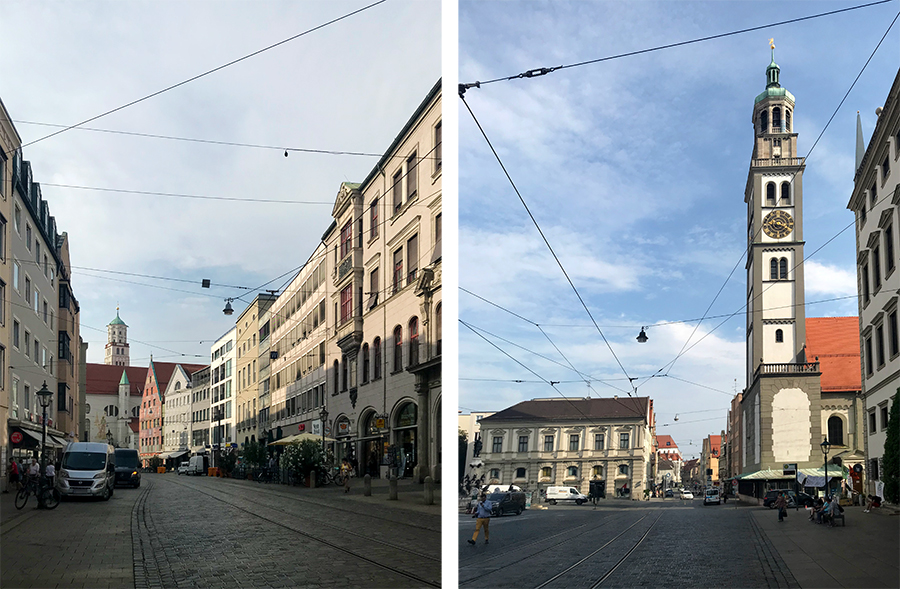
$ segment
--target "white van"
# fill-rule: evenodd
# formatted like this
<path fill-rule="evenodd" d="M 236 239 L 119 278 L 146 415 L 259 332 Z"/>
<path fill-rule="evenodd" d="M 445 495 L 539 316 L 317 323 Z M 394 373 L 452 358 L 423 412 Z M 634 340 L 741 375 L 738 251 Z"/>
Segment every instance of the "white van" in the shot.
<path fill-rule="evenodd" d="M 115 458 L 115 450 L 113 446 L 105 443 L 85 442 L 76 442 L 68 444 L 63 455 L 59 472 L 57 478 L 57 489 L 62 496 L 72 497 L 77 496 L 87 496 L 100 497 L 108 501 L 114 493 L 116 463 Z"/>
<path fill-rule="evenodd" d="M 190 457 L 185 474 L 192 475 L 206 475 L 208 471 L 207 460 L 207 456 L 198 455 Z"/>
<path fill-rule="evenodd" d="M 721 502 L 720 498 L 719 489 L 714 487 L 710 487 L 705 490 L 703 505 L 714 504 L 719 505 Z"/>
<path fill-rule="evenodd" d="M 558 501 L 573 501 L 578 505 L 588 502 L 588 498 L 573 487 L 559 487 L 553 486 L 547 488 L 546 497 L 546 501 L 552 505 L 556 505 Z"/>

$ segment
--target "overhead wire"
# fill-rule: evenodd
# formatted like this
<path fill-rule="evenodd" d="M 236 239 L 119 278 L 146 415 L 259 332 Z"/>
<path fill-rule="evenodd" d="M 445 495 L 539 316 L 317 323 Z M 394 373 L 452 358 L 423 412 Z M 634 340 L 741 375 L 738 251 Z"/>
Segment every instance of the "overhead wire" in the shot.
<path fill-rule="evenodd" d="M 663 50 L 750 32 L 767 28 L 785 25 L 860 9 L 890 2 L 894 0 L 879 0 L 874 2 L 786 20 L 693 39 L 628 52 L 559 66 L 535 68 L 515 75 L 500 77 L 488 80 L 459 84 L 460 92 L 464 93 L 467 89 L 475 88 L 501 81 L 509 81 L 517 79 L 539 77 L 563 69 L 568 69 Z"/>
<path fill-rule="evenodd" d="M 272 49 L 363 12 L 383 3 L 388 0 L 378 0 L 373 3 L 311 28 L 278 42 L 214 68 L 125 104 L 84 120 L 80 122 L 36 139 L 21 146 L 23 148 L 37 143 L 65 132 L 127 108 L 174 89 L 216 72 Z"/>

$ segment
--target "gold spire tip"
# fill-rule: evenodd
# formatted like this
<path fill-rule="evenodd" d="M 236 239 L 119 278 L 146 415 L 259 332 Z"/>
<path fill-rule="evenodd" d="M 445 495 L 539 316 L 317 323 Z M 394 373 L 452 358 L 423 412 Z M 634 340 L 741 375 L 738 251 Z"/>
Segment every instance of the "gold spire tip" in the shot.
<path fill-rule="evenodd" d="M 770 38 L 769 40 L 770 48 L 773 49 L 775 48 L 774 39 L 775 38 Z"/>

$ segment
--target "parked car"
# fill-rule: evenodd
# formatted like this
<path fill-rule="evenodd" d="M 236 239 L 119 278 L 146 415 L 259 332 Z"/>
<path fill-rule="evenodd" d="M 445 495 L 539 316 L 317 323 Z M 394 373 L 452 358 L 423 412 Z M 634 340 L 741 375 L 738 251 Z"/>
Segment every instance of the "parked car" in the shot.
<path fill-rule="evenodd" d="M 703 504 L 704 506 L 714 503 L 718 505 L 721 504 L 721 500 L 720 496 L 719 489 L 714 487 L 710 487 L 705 490 Z"/>
<path fill-rule="evenodd" d="M 114 490 L 116 469 L 115 450 L 113 446 L 105 443 L 87 442 L 73 442 L 66 447 L 61 463 L 61 467 L 57 478 L 56 487 L 61 496 L 66 497 L 79 496 L 100 497 L 107 501 L 112 497 Z"/>
<path fill-rule="evenodd" d="M 177 470 L 177 474 L 181 475 L 182 474 L 187 474 L 189 467 L 189 462 L 184 462 L 178 466 Z"/>
<path fill-rule="evenodd" d="M 588 502 L 588 497 L 582 494 L 576 489 L 573 487 L 562 487 L 552 486 L 547 488 L 546 497 L 546 501 L 552 505 L 556 505 L 558 501 L 573 501 L 578 505 Z"/>
<path fill-rule="evenodd" d="M 524 493 L 520 492 L 505 492 L 501 493 L 493 493 L 488 495 L 488 499 L 492 504 L 492 515 L 496 517 L 502 516 L 506 513 L 514 513 L 517 515 L 521 514 L 525 509 L 526 498 Z"/>
<path fill-rule="evenodd" d="M 191 457 L 188 463 L 188 467 L 185 474 L 196 475 L 206 475 L 208 471 L 208 461 L 206 456 L 197 455 Z"/>
<path fill-rule="evenodd" d="M 674 493 L 672 489 L 666 489 L 664 493 L 664 497 L 667 498 L 674 498 Z"/>
<path fill-rule="evenodd" d="M 115 448 L 115 484 L 123 484 L 138 488 L 141 482 L 141 475 L 139 465 L 139 458 L 137 450 L 124 448 Z"/>
<path fill-rule="evenodd" d="M 681 493 L 681 499 L 683 500 L 685 499 L 692 500 L 694 497 L 691 491 L 684 489 Z"/>
<path fill-rule="evenodd" d="M 803 492 L 797 493 L 792 490 L 783 489 L 779 490 L 768 490 L 764 499 L 763 505 L 774 510 L 774 504 L 779 494 L 786 493 L 788 502 L 787 507 L 795 507 L 798 505 L 805 507 L 813 505 L 816 501 L 813 497 Z"/>

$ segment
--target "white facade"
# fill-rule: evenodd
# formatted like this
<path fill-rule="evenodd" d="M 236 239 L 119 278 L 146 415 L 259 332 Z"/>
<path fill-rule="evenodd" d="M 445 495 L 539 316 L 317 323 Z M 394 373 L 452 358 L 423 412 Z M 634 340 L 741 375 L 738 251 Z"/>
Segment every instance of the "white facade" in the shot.
<path fill-rule="evenodd" d="M 175 370 L 167 385 L 165 393 L 164 422 L 164 451 L 169 452 L 177 450 L 185 450 L 189 448 L 191 434 L 190 423 L 191 414 L 192 388 L 190 375 L 179 365 Z"/>
<path fill-rule="evenodd" d="M 235 345 L 236 327 L 233 327 L 224 335 L 217 340 L 211 349 L 210 378 L 210 439 L 212 446 L 236 443 L 235 415 L 234 404 L 235 397 L 234 384 L 234 374 L 236 354 Z"/>
<path fill-rule="evenodd" d="M 858 129 L 855 187 L 847 208 L 855 212 L 859 307 L 862 385 L 865 407 L 866 493 L 876 493 L 875 484 L 882 479 L 883 457 L 889 411 L 900 386 L 900 346 L 898 330 L 898 303 L 900 284 L 898 231 L 900 227 L 900 123 L 900 72 L 894 81 L 867 148 L 864 152 L 860 125 Z"/>

